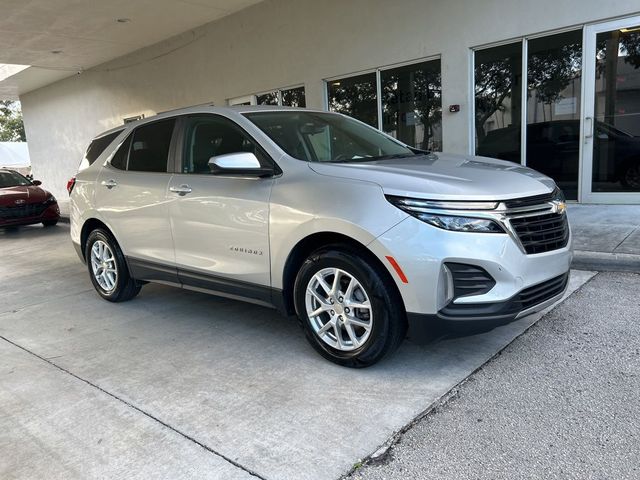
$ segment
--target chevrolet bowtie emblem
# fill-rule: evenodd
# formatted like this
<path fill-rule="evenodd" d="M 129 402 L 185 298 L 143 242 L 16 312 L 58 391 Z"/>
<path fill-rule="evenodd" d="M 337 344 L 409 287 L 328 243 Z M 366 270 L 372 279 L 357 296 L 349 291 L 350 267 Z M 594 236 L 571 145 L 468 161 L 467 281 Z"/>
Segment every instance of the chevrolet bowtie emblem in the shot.
<path fill-rule="evenodd" d="M 554 211 L 557 213 L 561 214 L 566 212 L 566 203 L 563 201 L 555 201 L 554 204 Z"/>

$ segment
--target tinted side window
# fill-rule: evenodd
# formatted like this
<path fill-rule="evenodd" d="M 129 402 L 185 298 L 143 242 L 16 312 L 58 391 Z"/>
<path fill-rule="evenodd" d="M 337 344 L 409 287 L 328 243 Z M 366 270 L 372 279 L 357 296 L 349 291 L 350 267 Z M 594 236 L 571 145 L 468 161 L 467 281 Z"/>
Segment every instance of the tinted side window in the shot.
<path fill-rule="evenodd" d="M 131 143 L 132 135 L 129 135 L 127 138 L 118 149 L 112 158 L 110 163 L 112 167 L 122 170 L 126 169 L 129 150 Z"/>
<path fill-rule="evenodd" d="M 245 152 L 254 153 L 262 165 L 269 163 L 266 156 L 251 138 L 239 127 L 231 121 L 219 116 L 209 115 L 207 116 L 189 118 L 185 130 L 185 147 L 182 170 L 183 173 L 210 173 L 208 162 L 213 157 L 232 153 Z"/>
<path fill-rule="evenodd" d="M 131 171 L 160 172 L 166 172 L 171 139 L 175 122 L 175 119 L 168 119 L 141 126 L 137 128 L 134 132 L 129 156 L 129 160 L 127 169 Z"/>
<path fill-rule="evenodd" d="M 96 160 L 113 141 L 123 130 L 119 130 L 109 134 L 93 140 L 87 149 L 85 157 L 89 165 L 92 165 Z"/>

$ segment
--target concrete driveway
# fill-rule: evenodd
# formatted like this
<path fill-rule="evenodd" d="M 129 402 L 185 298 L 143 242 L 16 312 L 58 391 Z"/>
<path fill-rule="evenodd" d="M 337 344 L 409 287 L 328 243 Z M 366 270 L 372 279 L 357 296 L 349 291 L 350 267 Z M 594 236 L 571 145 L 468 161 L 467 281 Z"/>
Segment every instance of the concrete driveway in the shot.
<path fill-rule="evenodd" d="M 367 370 L 348 370 L 325 361 L 308 346 L 297 324 L 269 309 L 158 285 L 147 285 L 134 301 L 113 305 L 98 298 L 69 241 L 67 225 L 46 229 L 36 226 L 0 233 L 0 478 L 112 478 L 337 479 L 361 459 L 371 454 L 541 317 L 537 314 L 482 335 L 460 338 L 443 338 L 423 347 L 406 342 L 394 356 Z M 572 272 L 571 292 L 591 277 L 590 272 Z"/>

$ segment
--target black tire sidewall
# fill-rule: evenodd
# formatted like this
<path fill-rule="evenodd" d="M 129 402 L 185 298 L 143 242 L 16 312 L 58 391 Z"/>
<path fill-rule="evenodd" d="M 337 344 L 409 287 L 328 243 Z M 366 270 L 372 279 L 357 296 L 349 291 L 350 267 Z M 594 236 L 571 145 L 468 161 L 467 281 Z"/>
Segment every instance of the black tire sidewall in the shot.
<path fill-rule="evenodd" d="M 400 314 L 390 295 L 386 279 L 374 268 L 352 251 L 338 250 L 323 250 L 314 253 L 304 262 L 298 273 L 294 288 L 294 302 L 298 318 L 311 345 L 323 356 L 333 362 L 344 366 L 355 367 L 365 367 L 374 363 L 384 356 L 389 348 L 389 331 L 392 326 L 390 322 L 399 321 L 394 315 Z M 364 345 L 351 351 L 343 351 L 335 349 L 323 341 L 315 332 L 307 315 L 305 302 L 306 290 L 308 284 L 313 275 L 325 268 L 339 268 L 354 276 L 364 288 L 370 300 L 373 311 L 373 326 L 369 337 Z"/>
<path fill-rule="evenodd" d="M 130 278 L 127 265 L 123 254 L 114 238 L 107 232 L 101 229 L 91 231 L 88 237 L 85 250 L 85 257 L 91 281 L 98 294 L 103 298 L 110 301 L 118 301 Z M 111 292 L 104 291 L 95 278 L 92 270 L 91 261 L 91 250 L 94 243 L 99 240 L 105 242 L 109 247 L 113 253 L 116 263 L 118 272 L 116 286 Z"/>

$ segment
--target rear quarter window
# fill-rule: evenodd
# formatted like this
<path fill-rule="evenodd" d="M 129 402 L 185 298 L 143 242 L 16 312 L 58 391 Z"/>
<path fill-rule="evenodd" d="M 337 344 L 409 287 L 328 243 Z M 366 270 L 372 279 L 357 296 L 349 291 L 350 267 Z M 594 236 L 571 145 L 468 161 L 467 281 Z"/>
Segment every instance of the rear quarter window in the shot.
<path fill-rule="evenodd" d="M 88 167 L 94 163 L 97 159 L 124 129 L 120 129 L 120 130 L 113 132 L 95 139 L 91 142 L 85 154 L 85 156 L 80 166 L 80 171 Z"/>

